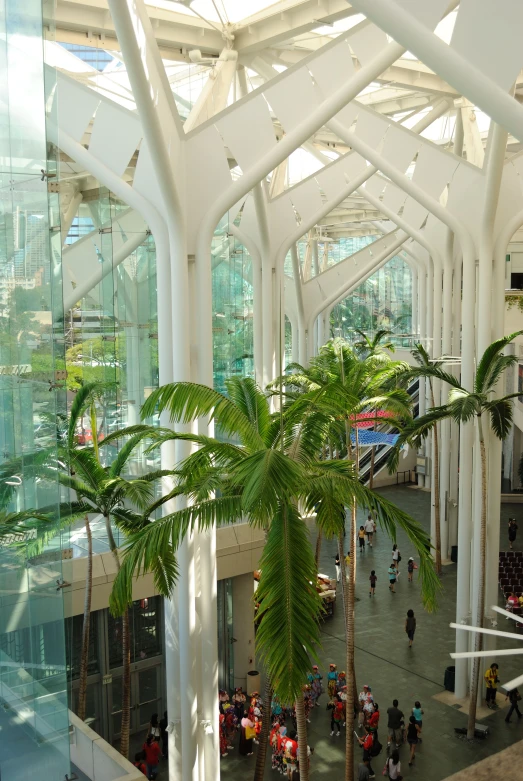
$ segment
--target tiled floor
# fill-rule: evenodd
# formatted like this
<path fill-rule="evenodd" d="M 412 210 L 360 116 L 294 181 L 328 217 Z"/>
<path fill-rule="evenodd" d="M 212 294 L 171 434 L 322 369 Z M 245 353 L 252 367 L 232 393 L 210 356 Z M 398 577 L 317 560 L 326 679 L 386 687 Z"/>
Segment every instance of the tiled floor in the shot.
<path fill-rule="evenodd" d="M 383 714 L 396 697 L 405 713 L 410 712 L 415 700 L 419 699 L 425 712 L 423 729 L 424 739 L 416 757 L 416 766 L 408 768 L 408 748 L 401 748 L 402 774 L 406 777 L 417 777 L 426 781 L 438 781 L 523 738 L 523 723 L 504 724 L 504 710 L 489 712 L 483 722 L 489 726 L 490 734 L 484 742 L 470 745 L 455 737 L 454 727 L 466 726 L 466 714 L 433 698 L 443 692 L 444 668 L 451 663 L 449 652 L 454 648 L 454 632 L 448 624 L 455 619 L 456 566 L 446 566 L 442 581 L 444 588 L 437 613 L 429 615 L 423 611 L 417 583 L 407 583 L 406 562 L 413 551 L 401 532 L 398 540 L 402 555 L 401 573 L 394 596 L 387 589 L 387 571 L 390 561 L 391 542 L 383 532 L 378 532 L 374 548 L 358 555 L 356 625 L 356 665 L 358 689 L 366 682 L 371 686 Z M 344 765 L 344 738 L 330 738 L 329 716 L 324 707 L 313 710 L 308 742 L 316 749 L 311 766 L 311 780 L 342 781 Z M 324 671 L 331 660 L 337 662 L 339 671 L 344 668 L 344 634 L 342 613 L 338 606 L 337 614 L 324 624 L 320 665 Z M 407 487 L 382 489 L 384 494 L 426 525 L 429 518 L 430 494 Z M 235 749 L 221 761 L 222 777 L 230 781 L 252 778 L 255 757 L 239 757 L 236 740 Z M 320 570 L 334 576 L 335 541 L 324 541 L 322 549 Z M 418 620 L 414 646 L 410 650 L 404 630 L 404 619 L 409 608 L 414 610 Z M 506 521 L 510 515 L 522 518 L 523 506 L 502 505 L 502 547 L 506 547 Z M 518 672 L 517 662 L 502 659 L 500 670 L 502 680 Z M 376 595 L 372 600 L 368 595 L 368 578 L 371 568 L 379 574 Z M 382 754 L 372 765 L 379 776 L 385 759 Z M 382 715 L 381 738 L 385 735 L 386 715 Z M 158 776 L 159 781 L 165 781 L 167 774 L 164 769 Z M 266 778 L 274 777 L 268 761 Z M 516 548 L 522 549 L 520 539 Z M 356 754 L 360 762 L 360 749 Z"/>

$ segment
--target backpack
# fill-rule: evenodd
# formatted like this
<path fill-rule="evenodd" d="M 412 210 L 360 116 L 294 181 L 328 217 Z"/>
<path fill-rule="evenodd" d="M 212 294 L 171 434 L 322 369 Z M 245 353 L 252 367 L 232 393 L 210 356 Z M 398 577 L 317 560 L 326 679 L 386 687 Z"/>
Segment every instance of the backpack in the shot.
<path fill-rule="evenodd" d="M 383 746 L 379 741 L 379 740 L 375 738 L 371 747 L 370 752 L 369 752 L 372 757 L 376 757 L 377 756 L 381 753 Z"/>

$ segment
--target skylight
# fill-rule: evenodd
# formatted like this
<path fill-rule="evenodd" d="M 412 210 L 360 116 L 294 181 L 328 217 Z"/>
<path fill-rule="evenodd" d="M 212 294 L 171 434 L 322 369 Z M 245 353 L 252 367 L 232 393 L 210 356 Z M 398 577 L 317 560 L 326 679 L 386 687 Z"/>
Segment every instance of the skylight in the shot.
<path fill-rule="evenodd" d="M 277 6 L 282 5 L 282 0 L 194 0 L 185 0 L 185 2 L 176 2 L 176 0 L 146 0 L 146 3 L 167 10 L 172 10 L 182 14 L 198 15 L 213 23 L 229 23 L 234 24 L 272 7 L 277 11 Z"/>

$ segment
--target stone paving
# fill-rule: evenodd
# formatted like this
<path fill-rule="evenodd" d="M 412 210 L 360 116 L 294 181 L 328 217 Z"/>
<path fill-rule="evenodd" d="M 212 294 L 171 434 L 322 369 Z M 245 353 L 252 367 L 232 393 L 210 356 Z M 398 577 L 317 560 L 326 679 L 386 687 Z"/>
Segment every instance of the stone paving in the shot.
<path fill-rule="evenodd" d="M 384 744 L 386 732 L 386 711 L 396 697 L 404 714 L 409 714 L 416 700 L 420 700 L 424 710 L 423 743 L 418 749 L 415 765 L 408 767 L 408 747 L 401 748 L 402 773 L 405 778 L 416 777 L 425 781 L 439 781 L 523 739 L 523 724 L 517 720 L 507 725 L 504 721 L 506 711 L 490 712 L 483 722 L 491 730 L 486 740 L 471 745 L 455 736 L 454 727 L 466 726 L 466 714 L 433 698 L 444 691 L 443 682 L 445 667 L 451 663 L 449 653 L 454 647 L 454 632 L 448 624 L 455 619 L 456 566 L 446 566 L 442 579 L 443 588 L 437 613 L 429 615 L 423 611 L 418 583 L 407 583 L 407 559 L 415 553 L 402 533 L 397 536 L 402 558 L 396 594 L 390 594 L 387 585 L 387 570 L 390 563 L 391 541 L 379 529 L 374 547 L 358 555 L 356 623 L 356 664 L 358 691 L 365 682 L 371 686 L 382 713 L 380 737 Z M 315 748 L 310 775 L 312 781 L 342 781 L 344 765 L 344 736 L 330 738 L 330 717 L 325 708 L 327 698 L 324 694 L 322 707 L 313 709 L 309 731 L 309 744 Z M 323 624 L 323 640 L 319 665 L 325 676 L 330 661 L 336 662 L 339 670 L 344 669 L 344 635 L 342 611 L 338 603 L 335 614 Z M 425 524 L 429 524 L 430 494 L 413 488 L 400 486 L 382 489 L 382 493 Z M 222 778 L 232 781 L 253 778 L 255 756 L 247 758 L 239 756 L 236 739 L 234 750 L 221 760 Z M 520 537 L 514 547 L 521 550 L 523 536 L 523 505 L 502 505 L 502 549 L 506 548 L 506 521 L 511 514 L 520 520 Z M 335 541 L 323 541 L 319 570 L 334 577 Z M 411 607 L 415 612 L 418 625 L 413 646 L 410 650 L 404 628 L 406 613 Z M 504 681 L 518 673 L 517 661 L 501 658 L 500 677 Z M 375 598 L 368 595 L 368 579 L 371 569 L 375 569 L 378 576 Z M 380 776 L 385 760 L 384 753 L 373 761 L 376 777 Z M 164 764 L 158 777 L 159 781 L 168 779 Z M 274 778 L 268 759 L 265 778 Z M 504 697 L 498 693 L 498 704 L 504 705 Z M 507 639 L 505 648 L 515 644 Z M 359 763 L 361 752 L 358 748 L 356 755 Z M 366 514 L 359 512 L 362 523 Z"/>

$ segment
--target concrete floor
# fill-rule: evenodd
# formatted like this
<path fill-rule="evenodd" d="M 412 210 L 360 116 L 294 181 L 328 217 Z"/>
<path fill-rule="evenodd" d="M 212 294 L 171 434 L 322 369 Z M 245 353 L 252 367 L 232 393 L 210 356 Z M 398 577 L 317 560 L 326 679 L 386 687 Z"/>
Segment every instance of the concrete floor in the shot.
<path fill-rule="evenodd" d="M 442 579 L 443 589 L 437 614 L 425 614 L 421 603 L 419 585 L 407 583 L 407 560 L 414 552 L 403 534 L 399 534 L 398 541 L 402 555 L 401 572 L 395 596 L 388 591 L 387 570 L 390 563 L 391 542 L 383 532 L 378 532 L 374 547 L 358 555 L 356 625 L 356 664 L 358 691 L 365 682 L 370 685 L 382 712 L 380 735 L 383 744 L 386 733 L 386 711 L 396 697 L 404 714 L 409 714 L 415 700 L 420 700 L 424 710 L 423 743 L 418 749 L 415 766 L 408 767 L 408 746 L 400 750 L 403 777 L 416 776 L 424 781 L 438 781 L 523 739 L 523 723 L 514 720 L 508 725 L 504 723 L 505 710 L 489 712 L 483 723 L 489 726 L 490 734 L 485 741 L 471 745 L 456 737 L 454 727 L 466 726 L 466 714 L 433 698 L 442 693 L 445 667 L 451 663 L 449 653 L 454 647 L 454 632 L 448 624 L 455 619 L 456 566 L 446 566 Z M 313 710 L 309 732 L 309 744 L 315 748 L 310 777 L 315 780 L 342 781 L 344 765 L 344 736 L 330 738 L 330 718 L 325 709 L 326 698 L 324 694 L 322 707 Z M 344 669 L 344 632 L 342 611 L 339 604 L 336 614 L 324 623 L 320 667 L 325 676 L 330 660 L 336 662 L 339 670 Z M 381 492 L 427 526 L 430 518 L 430 494 L 408 487 L 391 487 Z M 239 757 L 236 738 L 234 751 L 221 761 L 222 778 L 232 781 L 252 777 L 256 757 Z M 335 541 L 323 541 L 319 570 L 334 576 Z M 502 505 L 501 547 L 506 550 L 506 521 L 511 514 L 520 520 L 523 509 L 518 505 Z M 417 630 L 413 647 L 409 649 L 404 627 L 406 613 L 411 607 L 417 616 Z M 518 674 L 517 661 L 501 659 L 501 681 Z M 378 576 L 376 595 L 372 600 L 368 595 L 368 579 L 371 569 L 375 569 Z M 372 763 L 378 778 L 386 757 L 383 753 Z M 157 779 L 167 781 L 165 762 Z M 523 530 L 514 548 L 522 550 Z M 268 761 L 265 778 L 274 778 Z M 504 704 L 504 697 L 498 694 L 498 704 Z M 509 629 L 509 622 L 503 622 L 502 630 Z M 359 763 L 361 752 L 358 748 L 356 753 Z M 506 648 L 515 644 L 507 640 Z M 366 513 L 360 512 L 361 523 Z"/>

